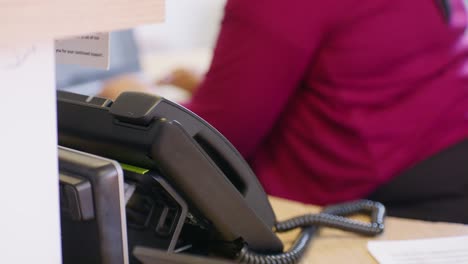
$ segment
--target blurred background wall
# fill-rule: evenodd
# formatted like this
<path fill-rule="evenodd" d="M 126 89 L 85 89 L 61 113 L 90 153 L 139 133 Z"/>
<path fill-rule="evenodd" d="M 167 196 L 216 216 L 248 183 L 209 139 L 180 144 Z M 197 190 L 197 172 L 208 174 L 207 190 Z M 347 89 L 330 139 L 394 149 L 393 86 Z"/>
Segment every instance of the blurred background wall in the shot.
<path fill-rule="evenodd" d="M 226 0 L 168 0 L 166 3 L 166 19 L 164 23 L 160 24 L 140 27 L 136 31 L 140 46 L 140 50 L 144 53 L 185 51 L 190 50 L 211 48 L 214 44 L 219 27 L 222 18 L 223 10 Z"/>

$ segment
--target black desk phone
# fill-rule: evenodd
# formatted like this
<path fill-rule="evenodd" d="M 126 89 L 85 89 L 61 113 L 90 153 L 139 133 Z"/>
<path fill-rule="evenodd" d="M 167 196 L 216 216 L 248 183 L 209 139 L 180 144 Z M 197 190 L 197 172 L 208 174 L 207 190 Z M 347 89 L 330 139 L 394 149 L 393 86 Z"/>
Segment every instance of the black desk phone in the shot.
<path fill-rule="evenodd" d="M 130 263 L 150 263 L 147 255 L 144 262 L 136 253 L 153 249 L 166 251 L 173 254 L 185 252 L 203 256 L 215 256 L 244 263 L 294 263 L 298 261 L 318 225 L 323 225 L 373 235 L 381 233 L 383 229 L 384 208 L 381 204 L 365 201 L 360 201 L 329 207 L 321 214 L 301 216 L 284 222 L 278 223 L 265 193 L 252 170 L 239 153 L 216 129 L 184 107 L 160 97 L 143 93 L 124 92 L 114 101 L 59 91 L 57 95 L 59 145 L 118 161 L 124 170 L 125 183 L 136 190 L 126 205 L 129 251 L 133 253 Z M 300 227 L 303 231 L 293 246 L 284 253 L 282 243 L 275 233 L 289 230 Z M 363 211 L 371 213 L 371 223 L 356 222 L 344 216 Z M 160 263 L 170 263 L 166 259 Z M 154 263 L 159 263 L 155 256 Z"/>

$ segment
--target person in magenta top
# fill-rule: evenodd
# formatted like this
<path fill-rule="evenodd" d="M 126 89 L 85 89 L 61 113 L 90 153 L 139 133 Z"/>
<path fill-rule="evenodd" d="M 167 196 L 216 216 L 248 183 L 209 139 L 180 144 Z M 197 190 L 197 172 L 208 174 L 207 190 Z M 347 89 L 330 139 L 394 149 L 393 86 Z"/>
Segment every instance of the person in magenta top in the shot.
<path fill-rule="evenodd" d="M 231 0 L 227 3 L 221 30 L 210 69 L 186 106 L 210 123 L 229 139 L 251 165 L 254 171 L 269 194 L 299 201 L 323 205 L 367 197 L 409 169 L 432 156 L 466 139 L 468 135 L 468 37 L 465 33 L 467 23 L 465 6 L 462 0 L 446 1 L 451 15 L 445 17 L 439 1 L 423 0 L 328 0 L 324 1 L 304 0 L 289 1 L 275 0 Z M 414 188 L 425 188 L 423 184 Z"/>

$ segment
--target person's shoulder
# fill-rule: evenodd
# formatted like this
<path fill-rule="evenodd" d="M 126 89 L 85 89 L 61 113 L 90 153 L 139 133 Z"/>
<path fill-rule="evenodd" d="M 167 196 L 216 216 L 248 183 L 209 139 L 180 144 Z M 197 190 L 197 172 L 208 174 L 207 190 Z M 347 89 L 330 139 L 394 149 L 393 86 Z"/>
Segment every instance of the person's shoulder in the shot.
<path fill-rule="evenodd" d="M 317 23 L 336 20 L 347 14 L 346 11 L 360 3 L 369 1 L 371 0 L 362 0 L 359 2 L 355 0 L 296 0 L 292 1 L 280 0 L 228 0 L 226 6 L 225 11 L 227 16 L 231 16 L 242 19 L 246 19 L 260 21 L 264 20 L 271 25 L 273 21 L 279 24 L 283 23 L 293 23 L 305 25 L 312 23 Z M 372 0 L 375 1 L 383 1 L 381 0 Z"/>
<path fill-rule="evenodd" d="M 258 11 L 261 10 L 265 11 L 284 12 L 291 10 L 307 10 L 311 12 L 315 12 L 323 8 L 333 6 L 340 6 L 339 4 L 344 2 L 348 2 L 350 0 L 297 0 L 293 1 L 279 0 L 228 0 L 226 6 L 227 10 L 239 11 L 254 10 Z"/>

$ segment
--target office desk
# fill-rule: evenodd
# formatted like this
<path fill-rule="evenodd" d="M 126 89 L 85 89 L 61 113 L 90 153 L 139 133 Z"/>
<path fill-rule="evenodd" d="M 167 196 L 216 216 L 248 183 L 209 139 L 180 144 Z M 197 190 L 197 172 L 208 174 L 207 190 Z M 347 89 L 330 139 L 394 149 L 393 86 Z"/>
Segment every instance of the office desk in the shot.
<path fill-rule="evenodd" d="M 387 217 L 385 223 L 385 233 L 375 238 L 369 238 L 346 232 L 324 228 L 319 232 L 317 237 L 312 242 L 310 248 L 303 259 L 302 264 L 315 263 L 340 263 L 355 264 L 377 263 L 370 254 L 367 249 L 367 242 L 372 239 L 381 240 L 395 240 L 414 239 L 444 237 L 453 236 L 468 235 L 468 225 L 428 222 L 390 217 Z M 276 213 L 278 220 L 283 220 L 295 216 L 308 213 L 315 213 L 319 211 L 319 207 L 299 203 L 276 198 L 269 198 Z M 281 239 L 289 246 L 297 236 L 298 231 L 281 234 Z M 359 219 L 365 219 L 365 217 L 356 217 Z"/>

